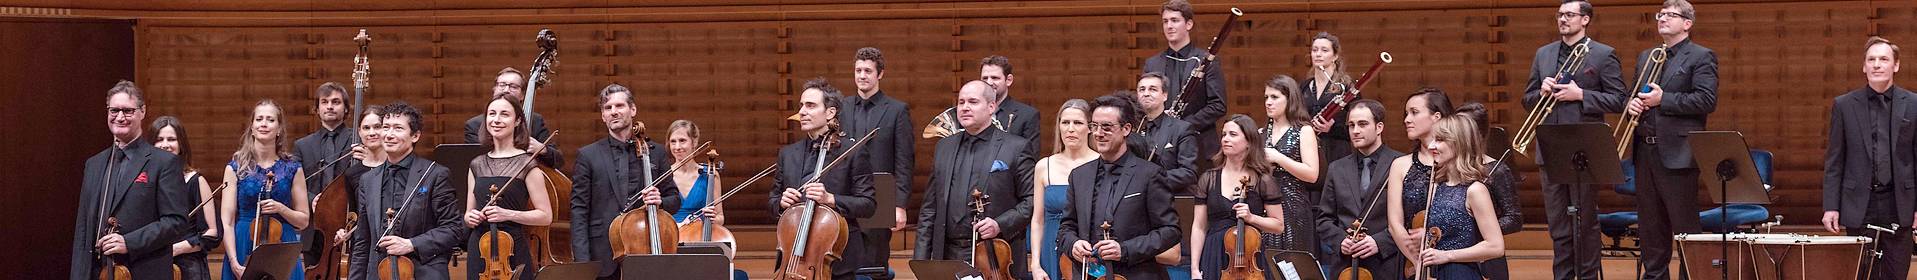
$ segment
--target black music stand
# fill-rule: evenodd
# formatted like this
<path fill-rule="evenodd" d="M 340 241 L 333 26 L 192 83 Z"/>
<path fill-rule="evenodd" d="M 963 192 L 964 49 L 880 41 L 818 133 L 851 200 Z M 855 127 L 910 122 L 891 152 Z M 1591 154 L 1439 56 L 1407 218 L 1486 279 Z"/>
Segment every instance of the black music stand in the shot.
<path fill-rule="evenodd" d="M 708 241 L 683 241 L 678 244 L 678 254 L 713 254 L 724 255 L 731 259 L 731 254 L 727 254 L 729 250 L 732 249 L 730 244 L 724 242 Z"/>
<path fill-rule="evenodd" d="M 1327 278 L 1313 255 L 1309 253 L 1302 251 L 1275 249 L 1268 249 L 1263 252 L 1268 259 L 1270 266 L 1266 271 L 1273 276 L 1279 276 L 1275 279 L 1288 279 L 1281 266 L 1287 264 L 1291 265 L 1299 280 L 1326 280 Z"/>
<path fill-rule="evenodd" d="M 1715 172 L 1700 172 L 1700 180 L 1704 182 L 1719 182 L 1715 185 L 1706 183 L 1701 185 L 1714 191 L 1713 201 L 1720 205 L 1720 223 L 1727 224 L 1721 234 L 1726 247 L 1722 252 L 1722 259 L 1713 260 L 1712 265 L 1721 270 L 1724 279 L 1728 279 L 1733 266 L 1730 262 L 1729 233 L 1736 227 L 1728 225 L 1728 205 L 1733 203 L 1742 204 L 1770 204 L 1768 194 L 1757 177 L 1757 172 L 1749 154 L 1749 149 L 1740 132 L 1732 131 L 1694 131 L 1688 135 L 1688 142 L 1693 150 L 1693 157 L 1698 167 L 1712 167 Z"/>
<path fill-rule="evenodd" d="M 1572 195 L 1580 194 L 1591 185 L 1612 185 L 1625 183 L 1620 159 L 1614 156 L 1617 146 L 1614 129 L 1603 123 L 1575 123 L 1571 124 L 1543 124 L 1536 127 L 1536 134 L 1550 137 L 1535 138 L 1545 184 L 1570 186 Z M 1566 207 L 1567 212 L 1573 219 L 1573 225 L 1582 225 L 1580 206 L 1576 197 L 1572 197 Z M 1572 230 L 1572 240 L 1580 240 L 1582 230 Z M 1577 246 L 1572 246 L 1572 256 L 1581 255 Z M 1503 161 L 1508 167 L 1510 161 Z"/>
<path fill-rule="evenodd" d="M 949 280 L 972 279 L 976 279 L 981 273 L 971 265 L 963 261 L 951 260 L 912 260 L 907 263 L 916 278 L 923 280 Z"/>
<path fill-rule="evenodd" d="M 599 274 L 600 264 L 596 262 L 584 262 L 580 263 L 552 264 L 539 269 L 534 279 L 545 280 L 587 280 L 596 279 Z"/>
<path fill-rule="evenodd" d="M 732 278 L 731 261 L 723 255 L 713 254 L 664 254 L 662 255 L 627 255 L 619 259 L 619 274 L 618 279 L 631 280 L 667 280 L 690 279 L 728 279 Z M 669 270 L 672 273 L 661 273 Z"/>
<path fill-rule="evenodd" d="M 473 159 L 488 152 L 488 149 L 480 144 L 440 144 L 435 147 L 432 154 L 427 158 L 448 169 L 448 185 L 462 189 L 466 188 L 468 177 L 464 175 L 471 169 L 470 165 Z M 463 205 L 467 195 L 456 195 L 456 205 Z"/>
<path fill-rule="evenodd" d="M 897 177 L 888 172 L 876 172 L 870 175 L 874 188 L 874 194 L 873 199 L 875 203 L 874 209 L 879 209 L 870 217 L 858 219 L 865 229 L 880 229 L 889 230 L 894 223 L 896 212 L 882 210 L 897 208 L 896 199 L 897 195 Z"/>
<path fill-rule="evenodd" d="M 245 267 L 248 267 L 239 278 L 243 280 L 272 279 L 295 280 L 290 277 L 292 270 L 296 266 L 296 258 L 300 256 L 303 243 L 278 243 L 257 246 L 249 255 Z"/>

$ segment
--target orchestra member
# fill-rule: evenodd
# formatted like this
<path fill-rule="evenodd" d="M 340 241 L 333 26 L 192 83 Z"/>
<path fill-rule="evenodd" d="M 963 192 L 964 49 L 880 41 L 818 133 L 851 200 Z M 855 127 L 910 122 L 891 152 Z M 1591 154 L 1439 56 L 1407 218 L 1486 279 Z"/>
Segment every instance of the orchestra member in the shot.
<path fill-rule="evenodd" d="M 1824 212 L 1821 223 L 1829 233 L 1871 237 L 1876 244 L 1872 247 L 1882 251 L 1883 255 L 1864 267 L 1869 275 L 1860 274 L 1860 279 L 1905 279 L 1910 268 L 1911 234 L 1912 217 L 1917 195 L 1910 187 L 1917 184 L 1912 162 L 1917 162 L 1917 135 L 1913 135 L 1910 120 L 1917 119 L 1917 101 L 1912 92 L 1894 84 L 1893 77 L 1899 70 L 1898 46 L 1881 37 L 1872 37 L 1867 41 L 1863 68 L 1866 86 L 1835 97 L 1831 111 L 1823 183 L 1822 205 Z M 1895 228 L 1894 232 L 1878 233 L 1865 225 L 1888 229 Z"/>
<path fill-rule="evenodd" d="M 909 104 L 887 94 L 880 86 L 885 74 L 885 58 L 878 48 L 866 47 L 856 50 L 853 65 L 854 82 L 858 95 L 847 98 L 839 117 L 846 131 L 869 131 L 874 128 L 883 128 L 868 141 L 864 150 L 868 155 L 873 172 L 885 172 L 896 178 L 894 186 L 874 186 L 895 193 L 893 223 L 889 230 L 870 230 L 866 233 L 867 241 L 864 256 L 890 256 L 890 242 L 893 232 L 904 229 L 907 218 L 906 210 L 913 189 L 916 139 Z M 889 262 L 880 257 L 870 260 L 862 260 L 864 267 L 889 267 Z"/>
<path fill-rule="evenodd" d="M 1070 175 L 1071 190 L 1069 211 L 1060 223 L 1060 244 L 1069 244 L 1072 258 L 1080 262 L 1093 261 L 1107 264 L 1113 273 L 1130 279 L 1145 280 L 1168 279 L 1168 273 L 1164 265 L 1153 260 L 1155 256 L 1177 244 L 1180 234 L 1177 215 L 1172 207 L 1170 186 L 1164 186 L 1158 178 L 1161 168 L 1130 153 L 1125 142 L 1139 118 L 1132 93 L 1121 91 L 1097 98 L 1091 117 L 1092 146 L 1099 155 L 1099 160 L 1075 168 Z"/>
<path fill-rule="evenodd" d="M 1388 174 L 1384 161 L 1405 155 L 1382 142 L 1384 105 L 1376 100 L 1364 99 L 1351 103 L 1345 119 L 1354 153 L 1331 162 L 1323 182 L 1324 190 L 1317 205 L 1316 228 L 1321 251 L 1328 257 L 1320 258 L 1324 271 L 1338 271 L 1350 267 L 1360 267 L 1370 270 L 1375 275 L 1401 275 L 1403 256 L 1394 245 L 1393 237 L 1385 226 L 1387 220 L 1379 202 Z M 1352 239 L 1345 230 L 1359 219 L 1363 219 L 1364 235 Z"/>
<path fill-rule="evenodd" d="M 1192 279 L 1203 279 L 1207 275 L 1219 276 L 1221 271 L 1233 260 L 1225 250 L 1225 242 L 1232 242 L 1223 237 L 1234 227 L 1242 225 L 1264 232 L 1284 232 L 1288 230 L 1287 214 L 1279 204 L 1282 200 L 1278 182 L 1271 175 L 1274 166 L 1264 162 L 1263 135 L 1259 133 L 1255 122 L 1250 116 L 1236 114 L 1222 127 L 1220 153 L 1211 157 L 1217 167 L 1205 172 L 1191 191 L 1199 202 L 1193 206 L 1194 217 L 1202 217 L 1193 221 L 1190 241 L 1194 251 L 1200 252 L 1199 257 L 1192 259 L 1191 266 L 1199 268 Z M 1256 266 L 1269 267 L 1264 257 L 1256 257 Z M 1264 252 L 1246 252 L 1258 256 L 1262 256 Z M 1303 217 L 1290 217 L 1297 220 Z"/>
<path fill-rule="evenodd" d="M 1031 223 L 1028 227 L 1031 247 L 1028 252 L 1033 252 L 1027 262 L 1031 267 L 1032 279 L 1053 279 L 1053 275 L 1060 275 L 1058 242 L 1059 222 L 1067 213 L 1069 196 L 1071 189 L 1067 181 L 1072 170 L 1096 159 L 1097 154 L 1088 144 L 1089 130 L 1087 126 L 1091 109 L 1089 103 L 1082 99 L 1072 99 L 1064 102 L 1057 115 L 1055 153 L 1051 156 L 1038 160 L 1034 166 L 1033 193 L 1033 209 L 1043 209 L 1043 214 L 1034 213 Z"/>
<path fill-rule="evenodd" d="M 181 280 L 205 280 L 212 279 L 207 262 L 207 252 L 221 244 L 221 233 L 215 209 L 220 209 L 218 205 L 202 206 L 199 212 L 190 213 L 187 233 L 182 240 L 171 245 L 174 264 L 179 271 Z M 154 121 L 151 127 L 156 133 L 154 137 L 154 147 L 174 154 L 184 166 L 183 170 L 187 186 L 197 188 L 198 192 L 194 200 L 197 203 L 213 195 L 213 190 L 204 180 L 201 173 L 191 166 L 191 150 L 185 137 L 187 131 L 177 117 L 163 116 Z"/>
<path fill-rule="evenodd" d="M 1557 39 L 1536 49 L 1522 103 L 1529 110 L 1534 110 L 1544 98 L 1556 100 L 1549 115 L 1542 116 L 1542 124 L 1594 123 L 1604 122 L 1605 108 L 1615 108 L 1624 101 L 1625 87 L 1615 49 L 1588 36 L 1587 29 L 1595 18 L 1592 4 L 1585 0 L 1565 0 L 1555 12 Z M 1543 184 L 1543 193 L 1548 227 L 1553 246 L 1552 265 L 1553 279 L 1585 279 L 1596 278 L 1601 267 L 1599 259 L 1601 237 L 1595 211 L 1569 211 L 1575 205 L 1587 209 L 1596 209 L 1597 187 L 1562 184 Z M 1568 61 L 1573 50 L 1581 46 L 1587 49 L 1576 72 L 1570 73 L 1557 73 Z M 1539 166 L 1569 163 L 1568 159 L 1546 159 L 1534 141 L 1528 148 Z"/>
<path fill-rule="evenodd" d="M 970 260 L 976 249 L 972 240 L 1000 239 L 1012 244 L 1024 243 L 1025 229 L 1031 216 L 1032 177 L 1033 159 L 1024 151 L 1028 146 L 1023 138 L 991 128 L 993 113 L 998 112 L 999 91 L 982 81 L 970 81 L 960 89 L 955 106 L 962 132 L 940 139 L 934 153 L 934 167 L 920 212 L 914 259 L 949 260 Z M 1026 272 L 1014 268 L 1027 266 L 1025 258 L 1013 258 L 1011 267 L 1004 268 L 1018 275 Z M 1009 255 L 1025 256 L 1027 252 L 1023 246 L 1013 246 Z M 982 195 L 983 206 L 974 206 L 974 192 Z M 983 207 L 983 213 L 974 213 L 974 207 Z"/>
<path fill-rule="evenodd" d="M 1407 256 L 1421 269 L 1430 268 L 1429 277 L 1443 280 L 1484 279 L 1486 273 L 1478 262 L 1504 256 L 1503 234 L 1495 230 L 1498 226 L 1489 188 L 1482 182 L 1488 175 L 1483 154 L 1484 142 L 1471 117 L 1460 115 L 1442 117 L 1430 130 L 1421 155 L 1430 156 L 1435 162 L 1425 185 L 1389 184 L 1386 195 L 1390 230 L 1396 240 L 1407 240 L 1414 244 L 1429 240 L 1433 246 L 1400 247 L 1400 252 L 1418 252 Z M 1413 219 L 1403 213 L 1427 214 L 1426 224 L 1416 232 L 1409 231 L 1403 226 Z M 1435 238 L 1423 235 L 1426 228 L 1438 230 L 1444 234 Z M 1426 189 L 1415 194 L 1408 189 Z"/>
<path fill-rule="evenodd" d="M 114 140 L 113 146 L 88 158 L 73 232 L 76 237 L 71 245 L 70 279 L 95 279 L 102 270 L 114 269 L 106 265 L 124 266 L 135 279 L 163 279 L 171 275 L 171 244 L 190 232 L 189 212 L 195 203 L 193 189 L 185 185 L 185 180 L 174 180 L 169 178 L 184 178 L 182 171 L 183 163 L 173 154 L 159 150 L 142 138 L 146 106 L 142 91 L 133 83 L 122 80 L 106 93 L 106 124 Z M 117 225 L 117 229 L 109 230 L 109 223 Z"/>
<path fill-rule="evenodd" d="M 492 254 L 507 256 L 509 264 L 514 267 L 526 267 L 518 275 L 525 280 L 533 279 L 530 250 L 533 246 L 527 230 L 528 226 L 542 227 L 551 224 L 552 207 L 547 188 L 547 179 L 544 172 L 534 170 L 535 152 L 526 149 L 547 148 L 543 146 L 531 146 L 519 105 L 521 101 L 510 95 L 500 95 L 491 101 L 486 110 L 486 134 L 481 137 L 482 144 L 490 149 L 487 153 L 473 158 L 467 176 L 464 225 L 470 233 L 466 245 L 468 278 L 476 280 L 488 270 L 485 255 Z M 512 252 L 482 252 L 481 243 L 492 242 L 481 237 L 495 229 L 511 236 Z"/>
<path fill-rule="evenodd" d="M 1166 49 L 1146 59 L 1141 72 L 1146 73 L 1156 72 L 1164 76 L 1163 93 L 1166 105 L 1159 108 L 1175 109 L 1172 115 L 1192 125 L 1190 129 L 1196 133 L 1197 155 L 1216 155 L 1219 136 L 1214 128 L 1226 112 L 1226 74 L 1221 67 L 1222 63 L 1210 58 L 1209 49 L 1192 43 L 1191 30 L 1196 24 L 1192 4 L 1185 0 L 1168 0 L 1159 8 L 1162 30 L 1166 39 Z M 1186 93 L 1186 82 L 1193 77 L 1198 77 L 1204 82 L 1194 87 L 1196 92 Z M 1199 160 L 1193 170 L 1209 170 L 1211 162 Z M 1199 64 L 1201 60 L 1206 61 L 1201 69 Z M 1178 188 L 1174 191 L 1183 191 L 1189 188 Z"/>
<path fill-rule="evenodd" d="M 601 263 L 600 278 L 611 279 L 617 268 L 608 234 L 612 220 L 629 210 L 655 204 L 663 209 L 679 209 L 682 199 L 677 188 L 659 188 L 646 185 L 659 176 L 668 181 L 673 179 L 667 174 L 669 155 L 665 147 L 637 136 L 644 127 L 633 118 L 636 113 L 634 94 L 623 85 L 610 84 L 599 92 L 596 103 L 608 135 L 578 150 L 572 177 L 573 185 L 571 196 L 571 244 L 575 261 L 595 261 Z M 675 186 L 676 182 L 661 182 L 660 186 Z"/>
<path fill-rule="evenodd" d="M 869 163 L 865 161 L 864 148 L 857 150 L 850 149 L 855 140 L 845 132 L 838 131 L 838 117 L 842 104 L 840 92 L 825 82 L 822 77 L 806 82 L 799 98 L 798 126 L 806 139 L 788 145 L 780 149 L 777 174 L 773 174 L 774 186 L 767 200 L 772 216 L 779 217 L 787 211 L 804 211 L 795 207 L 803 207 L 808 200 L 831 207 L 845 218 L 847 228 L 861 228 L 858 219 L 871 216 L 874 210 L 873 193 Z M 857 250 L 846 250 L 841 259 L 830 264 L 834 280 L 854 280 L 854 273 L 861 264 L 855 260 L 867 257 Z M 862 231 L 850 231 L 845 248 L 865 248 Z M 824 165 L 842 157 L 843 162 L 823 170 Z M 867 132 L 856 132 L 861 136 Z"/>
<path fill-rule="evenodd" d="M 547 128 L 543 115 L 533 112 L 527 120 L 531 123 L 532 130 L 528 140 L 531 146 L 548 146 L 536 156 L 543 166 L 559 166 L 563 161 L 562 155 L 558 151 L 555 143 L 544 143 L 542 139 L 550 137 L 551 131 Z M 492 91 L 492 98 L 497 98 L 501 96 L 512 96 L 517 99 L 525 100 L 524 91 L 527 83 L 525 74 L 512 67 L 505 67 L 496 75 Z M 467 143 L 485 144 L 481 138 L 486 130 L 486 115 L 479 115 L 468 119 L 465 124 L 464 139 Z"/>
<path fill-rule="evenodd" d="M 1629 156 L 1635 164 L 1637 193 L 1635 203 L 1641 218 L 1638 227 L 1638 236 L 1642 237 L 1640 261 L 1644 266 L 1644 279 L 1668 279 L 1671 251 L 1675 234 L 1700 232 L 1697 200 L 1699 173 L 1687 136 L 1706 127 L 1709 114 L 1717 108 L 1718 73 L 1717 58 L 1713 51 L 1691 40 L 1690 33 L 1696 14 L 1690 2 L 1685 0 L 1667 0 L 1656 16 L 1657 30 L 1668 55 L 1659 82 L 1646 84 L 1622 109 L 1626 113 L 1642 116 L 1632 136 Z M 1646 65 L 1650 49 L 1638 55 L 1638 65 Z"/>
<path fill-rule="evenodd" d="M 386 164 L 362 174 L 359 192 L 361 212 L 371 214 L 363 216 L 353 232 L 356 247 L 349 271 L 350 279 L 378 279 L 375 264 L 388 257 L 409 258 L 414 262 L 415 279 L 450 279 L 448 267 L 453 250 L 463 245 L 467 232 L 460 220 L 464 212 L 459 204 L 459 188 L 447 185 L 448 169 L 414 153 L 414 146 L 422 137 L 421 115 L 417 109 L 402 101 L 386 106 L 379 130 L 386 135 L 381 137 Z"/>
<path fill-rule="evenodd" d="M 300 160 L 287 151 L 281 107 L 271 100 L 261 100 L 250 111 L 250 125 L 246 128 L 240 148 L 233 154 L 225 169 L 223 183 L 233 187 L 233 191 L 221 192 L 222 217 L 224 235 L 233 237 L 224 240 L 226 264 L 223 268 L 221 279 L 235 279 L 243 275 L 253 250 L 261 245 L 277 243 L 300 243 L 303 230 L 310 226 L 310 203 L 305 178 L 306 174 Z M 303 261 L 296 261 L 291 274 L 292 278 L 304 278 Z M 282 231 L 278 240 L 271 240 L 271 236 L 258 236 L 274 230 Z"/>

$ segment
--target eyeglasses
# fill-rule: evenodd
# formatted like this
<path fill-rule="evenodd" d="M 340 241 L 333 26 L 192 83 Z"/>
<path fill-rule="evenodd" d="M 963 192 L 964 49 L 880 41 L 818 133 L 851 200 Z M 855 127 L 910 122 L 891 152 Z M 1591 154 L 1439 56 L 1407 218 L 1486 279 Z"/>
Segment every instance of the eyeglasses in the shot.
<path fill-rule="evenodd" d="M 1087 125 L 1095 132 L 1112 133 L 1121 126 L 1121 124 L 1113 123 L 1104 123 L 1092 122 Z"/>
<path fill-rule="evenodd" d="M 131 115 L 140 110 L 137 108 L 115 107 L 108 107 L 107 110 L 109 116 L 116 116 Z"/>
<path fill-rule="evenodd" d="M 523 85 L 516 83 L 497 83 L 496 82 L 495 87 L 517 88 L 522 87 L 523 87 Z"/>
<path fill-rule="evenodd" d="M 1563 19 L 1585 16 L 1585 14 L 1576 12 L 1559 12 L 1557 15 L 1558 18 Z"/>
<path fill-rule="evenodd" d="M 1665 20 L 1673 18 L 1678 18 L 1685 19 L 1689 20 L 1690 18 L 1681 13 L 1671 12 L 1660 12 L 1655 15 L 1656 20 Z"/>

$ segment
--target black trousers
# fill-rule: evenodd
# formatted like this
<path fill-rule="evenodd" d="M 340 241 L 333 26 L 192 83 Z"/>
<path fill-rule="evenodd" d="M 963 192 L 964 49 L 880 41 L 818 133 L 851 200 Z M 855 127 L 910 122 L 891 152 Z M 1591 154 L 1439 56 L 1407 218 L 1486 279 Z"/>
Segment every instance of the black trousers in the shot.
<path fill-rule="evenodd" d="M 1906 279 L 1911 265 L 1912 239 L 1911 227 L 1907 225 L 1900 225 L 1894 234 L 1881 234 L 1877 231 L 1863 227 L 1847 228 L 1848 235 L 1869 237 L 1873 238 L 1872 248 L 1882 251 L 1883 255 L 1873 263 L 1866 254 L 1865 265 L 1860 268 L 1859 279 L 1890 279 L 1897 280 Z M 1891 224 L 1900 222 L 1895 220 L 1896 205 L 1895 196 L 1890 190 L 1872 193 L 1864 220 L 1866 224 L 1887 228 Z"/>
<path fill-rule="evenodd" d="M 856 231 L 863 231 L 865 235 L 865 245 L 863 254 L 862 267 L 880 267 L 889 268 L 889 259 L 891 251 L 890 246 L 890 242 L 893 232 L 888 228 L 881 228 L 877 229 L 859 229 Z M 873 279 L 877 280 L 891 280 L 891 277 L 880 276 Z"/>
<path fill-rule="evenodd" d="M 207 261 L 207 253 L 204 251 L 200 251 L 174 256 L 173 264 L 180 269 L 180 280 L 210 280 L 212 278 Z"/>
<path fill-rule="evenodd" d="M 1602 236 L 1597 219 L 1596 186 L 1589 185 L 1579 186 L 1564 184 L 1545 184 L 1543 188 L 1548 230 L 1553 245 L 1552 270 L 1553 279 L 1594 279 L 1601 268 L 1600 261 L 1601 240 Z M 1575 203 L 1578 208 L 1577 218 L 1572 217 L 1567 208 Z"/>
<path fill-rule="evenodd" d="M 1640 144 L 1634 144 L 1635 182 L 1637 193 L 1635 199 L 1640 216 L 1638 233 L 1642 243 L 1640 261 L 1644 269 L 1643 280 L 1662 280 L 1671 278 L 1670 267 L 1674 235 L 1680 233 L 1699 233 L 1701 229 L 1698 205 L 1699 168 L 1672 169 L 1664 167 L 1657 145 Z"/>

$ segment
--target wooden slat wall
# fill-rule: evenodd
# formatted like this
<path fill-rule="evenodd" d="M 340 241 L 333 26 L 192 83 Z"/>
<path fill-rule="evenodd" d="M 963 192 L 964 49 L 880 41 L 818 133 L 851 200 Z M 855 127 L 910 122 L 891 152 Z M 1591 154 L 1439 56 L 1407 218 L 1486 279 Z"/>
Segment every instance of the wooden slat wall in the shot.
<path fill-rule="evenodd" d="M 153 97 L 156 114 L 179 114 L 193 127 L 197 166 L 221 166 L 237 142 L 249 103 L 269 97 L 287 106 L 293 135 L 313 131 L 310 91 L 323 81 L 349 82 L 352 34 L 363 25 L 374 33 L 372 105 L 402 99 L 427 109 L 425 145 L 459 142 L 462 122 L 480 111 L 495 72 L 506 65 L 525 69 L 536 50 L 530 39 L 539 28 L 551 28 L 560 34 L 562 53 L 555 83 L 541 90 L 538 108 L 553 128 L 565 131 L 557 141 L 571 159 L 575 149 L 605 135 L 593 107 L 596 92 L 611 82 L 626 85 L 640 94 L 640 117 L 662 141 L 665 125 L 678 117 L 698 122 L 731 164 L 726 176 L 746 176 L 772 162 L 778 147 L 795 139 L 783 117 L 792 113 L 796 87 L 811 77 L 825 77 L 849 93 L 852 51 L 868 45 L 884 49 L 887 59 L 886 92 L 911 104 L 914 124 L 951 105 L 951 94 L 963 80 L 977 78 L 978 59 L 994 53 L 1011 57 L 1018 77 L 1012 96 L 1040 108 L 1048 124 L 1064 99 L 1090 97 L 1130 87 L 1144 58 L 1165 48 L 1156 15 L 1158 1 L 1011 1 L 988 3 L 824 3 L 754 6 L 674 4 L 653 7 L 505 8 L 438 13 L 429 11 L 336 11 L 309 15 L 242 11 L 175 12 L 79 11 L 75 13 L 142 17 L 137 31 L 140 79 Z M 1442 87 L 1458 100 L 1488 103 L 1496 125 L 1513 126 L 1525 116 L 1519 100 L 1533 50 L 1554 39 L 1553 3 L 1444 1 L 1225 3 L 1201 2 L 1195 43 L 1206 44 L 1229 6 L 1244 7 L 1248 14 L 1224 51 L 1230 112 L 1257 115 L 1263 81 L 1277 74 L 1303 75 L 1308 63 L 1305 47 L 1313 34 L 1324 30 L 1342 36 L 1349 68 L 1362 69 L 1374 62 L 1378 51 L 1390 51 L 1397 59 L 1366 91 L 1390 107 L 1388 122 L 1396 122 L 1406 93 L 1423 86 Z M 1719 52 L 1722 80 L 1720 106 L 1709 127 L 1744 132 L 1752 146 L 1777 152 L 1778 213 L 1808 218 L 1817 210 L 1824 128 L 1830 98 L 1861 85 L 1861 44 L 1868 33 L 1916 43 L 1917 30 L 1903 23 L 1917 18 L 1917 4 L 1905 1 L 1742 1 L 1733 3 L 1700 3 L 1694 40 Z M 1658 41 L 1651 23 L 1656 1 L 1599 6 L 1592 36 L 1619 49 L 1628 76 L 1635 72 L 1635 54 Z M 769 224 L 763 202 L 770 184 L 759 184 L 729 204 L 737 223 Z M 1544 221 L 1534 167 L 1521 166 L 1530 179 L 1521 193 L 1530 221 Z M 933 141 L 919 141 L 918 180 L 929 174 Z M 1628 200 L 1606 192 L 1602 211 L 1628 209 Z M 1386 139 L 1397 148 L 1409 145 L 1394 124 Z M 289 21 L 252 20 L 248 17 L 296 19 Z"/>

